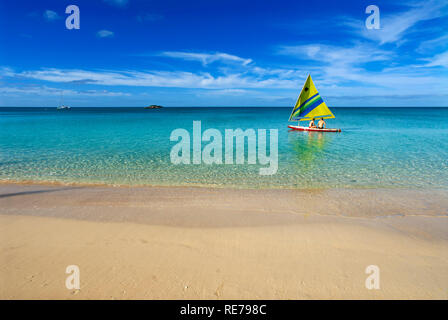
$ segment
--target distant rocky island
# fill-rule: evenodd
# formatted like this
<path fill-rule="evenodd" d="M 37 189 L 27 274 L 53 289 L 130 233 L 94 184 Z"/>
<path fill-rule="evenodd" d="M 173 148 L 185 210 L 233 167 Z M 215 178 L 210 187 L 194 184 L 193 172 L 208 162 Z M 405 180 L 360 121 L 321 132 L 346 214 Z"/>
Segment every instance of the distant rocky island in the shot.
<path fill-rule="evenodd" d="M 159 105 L 152 105 L 144 107 L 144 109 L 159 109 L 163 107 Z"/>

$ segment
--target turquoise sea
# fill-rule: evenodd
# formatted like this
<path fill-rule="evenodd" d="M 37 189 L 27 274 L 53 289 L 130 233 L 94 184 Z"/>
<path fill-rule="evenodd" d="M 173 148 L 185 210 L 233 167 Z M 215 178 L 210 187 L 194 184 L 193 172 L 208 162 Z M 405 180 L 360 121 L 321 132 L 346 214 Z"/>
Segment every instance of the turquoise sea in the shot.
<path fill-rule="evenodd" d="M 93 183 L 119 185 L 201 185 L 221 187 L 266 188 L 448 188 L 448 108 L 332 108 L 337 119 L 327 120 L 328 127 L 342 128 L 342 133 L 311 133 L 291 131 L 287 128 L 290 108 L 277 107 L 263 108 L 202 108 L 166 108 L 155 110 L 146 110 L 142 108 L 73 108 L 68 111 L 58 111 L 54 108 L 0 108 L 0 181 L 41 181 L 71 183 Z M 258 168 L 267 166 L 253 165 L 205 164 L 175 165 L 170 162 L 170 151 L 175 142 L 170 142 L 170 133 L 177 128 L 185 128 L 191 133 L 194 120 L 202 121 L 202 131 L 211 128 L 219 129 L 224 136 L 224 129 L 278 129 L 278 171 L 274 176 L 260 176 Z"/>

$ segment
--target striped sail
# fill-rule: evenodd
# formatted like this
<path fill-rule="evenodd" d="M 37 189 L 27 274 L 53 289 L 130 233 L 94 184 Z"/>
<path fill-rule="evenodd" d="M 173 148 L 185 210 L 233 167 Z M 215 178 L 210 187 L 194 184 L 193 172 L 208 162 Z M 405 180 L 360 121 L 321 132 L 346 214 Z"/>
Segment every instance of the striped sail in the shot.
<path fill-rule="evenodd" d="M 334 116 L 321 97 L 318 92 L 312 80 L 309 74 L 305 83 L 294 107 L 290 116 L 289 121 L 300 121 L 311 120 L 314 118 L 325 118 L 323 119 L 335 118 Z"/>

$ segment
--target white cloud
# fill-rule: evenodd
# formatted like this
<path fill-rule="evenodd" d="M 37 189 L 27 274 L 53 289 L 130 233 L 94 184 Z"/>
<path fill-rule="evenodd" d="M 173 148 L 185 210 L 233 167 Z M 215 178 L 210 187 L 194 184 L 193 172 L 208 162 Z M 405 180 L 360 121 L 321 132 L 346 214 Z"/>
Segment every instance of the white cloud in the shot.
<path fill-rule="evenodd" d="M 188 52 L 170 51 L 167 52 L 163 52 L 159 55 L 167 57 L 200 62 L 205 66 L 212 63 L 217 61 L 221 62 L 230 63 L 228 62 L 237 63 L 243 65 L 248 65 L 253 61 L 250 59 L 246 59 L 233 55 L 218 52 L 210 54 L 211 53 L 198 53 Z"/>
<path fill-rule="evenodd" d="M 314 45 L 284 46 L 279 48 L 277 53 L 297 58 L 302 64 L 302 68 L 312 73 L 314 79 L 319 79 L 318 84 L 319 89 L 323 95 L 344 96 L 395 94 L 408 95 L 417 93 L 422 94 L 436 94 L 442 92 L 448 92 L 448 82 L 444 75 L 436 73 L 429 67 L 430 63 L 392 67 L 396 55 L 392 52 L 378 49 L 368 45 L 358 44 L 351 47 L 332 46 L 320 44 L 312 44 Z M 447 64 L 447 56 L 441 55 L 436 57 L 431 61 L 431 66 Z M 376 60 L 375 69 L 367 69 L 365 65 Z"/>
<path fill-rule="evenodd" d="M 52 82 L 64 83 L 73 82 L 81 82 L 85 84 L 89 84 L 113 86 L 166 87 L 189 88 L 207 88 L 211 89 L 226 88 L 262 88 L 266 87 L 279 88 L 289 88 L 298 86 L 297 79 L 286 79 L 258 77 L 257 75 L 248 75 L 244 73 L 236 73 L 225 75 L 214 76 L 209 73 L 197 73 L 178 71 L 173 72 L 169 71 L 149 71 L 145 72 L 137 71 L 96 71 L 64 69 L 48 69 L 14 72 L 13 70 L 4 68 L 1 72 L 1 76 L 21 78 L 27 78 Z"/>
<path fill-rule="evenodd" d="M 199 61 L 206 65 L 217 59 L 226 62 L 226 68 L 216 68 L 206 72 L 200 72 L 145 70 L 93 70 L 49 68 L 45 69 L 17 71 L 7 68 L 0 68 L 0 77 L 21 78 L 57 83 L 81 83 L 85 85 L 100 86 L 162 87 L 174 88 L 208 89 L 211 95 L 239 95 L 243 97 L 247 88 L 254 95 L 254 89 L 261 88 L 260 92 L 272 89 L 268 94 L 278 95 L 289 89 L 294 92 L 300 89 L 307 73 L 311 73 L 322 95 L 335 97 L 368 95 L 372 96 L 389 95 L 436 94 L 448 91 L 448 80 L 442 72 L 435 72 L 434 66 L 447 66 L 448 54 L 441 54 L 419 64 L 401 66 L 393 65 L 397 55 L 392 51 L 382 50 L 370 45 L 358 43 L 350 47 L 321 44 L 316 44 L 278 47 L 277 53 L 297 59 L 293 67 L 265 68 L 257 66 L 253 63 L 244 63 L 247 59 L 225 53 L 207 54 L 176 52 L 162 53 L 176 58 Z"/>
<path fill-rule="evenodd" d="M 118 96 L 130 96 L 130 93 L 119 92 L 104 90 L 76 90 L 55 88 L 46 86 L 23 86 L 21 87 L 0 87 L 0 94 L 5 95 L 14 95 L 18 94 L 21 95 L 25 94 L 29 95 L 50 96 L 58 96 L 62 93 L 67 96 L 75 95 L 80 96 L 109 96 L 113 97 Z"/>
<path fill-rule="evenodd" d="M 43 14 L 44 18 L 49 21 L 53 21 L 62 18 L 54 11 L 50 10 L 46 10 Z"/>
<path fill-rule="evenodd" d="M 428 59 L 431 60 L 431 61 L 424 66 L 432 67 L 435 66 L 440 66 L 448 68 L 448 51 L 445 52 L 440 54 L 435 55 L 432 59 Z"/>
<path fill-rule="evenodd" d="M 389 14 L 380 7 L 380 29 L 366 29 L 364 20 L 359 20 L 347 18 L 342 23 L 354 29 L 357 33 L 366 38 L 377 41 L 381 44 L 391 43 L 395 42 L 399 44 L 403 41 L 404 34 L 410 31 L 414 26 L 420 22 L 446 16 L 448 15 L 448 2 L 445 0 L 432 0 L 428 1 L 423 1 L 416 3 L 411 3 L 408 10 L 400 13 Z"/>
<path fill-rule="evenodd" d="M 433 52 L 437 49 L 441 50 L 440 49 L 444 48 L 448 49 L 448 34 L 445 34 L 441 36 L 433 39 L 426 40 L 421 42 L 416 50 L 418 53 Z"/>
<path fill-rule="evenodd" d="M 226 95 L 234 96 L 240 96 L 245 95 L 249 93 L 255 93 L 255 91 L 251 91 L 244 89 L 218 89 L 214 90 L 208 90 L 204 92 L 201 92 L 201 95 L 205 94 L 206 95 L 210 95 L 215 96 L 213 95 L 221 96 L 223 95 L 228 96 Z"/>
<path fill-rule="evenodd" d="M 254 74 L 238 73 L 219 76 L 213 76 L 208 73 L 201 73 L 157 71 L 142 72 L 138 71 L 94 71 L 82 70 L 50 69 L 15 72 L 9 69 L 3 69 L 2 76 L 18 78 L 24 78 L 59 83 L 81 82 L 85 84 L 111 86 L 160 87 L 231 90 L 227 91 L 233 95 L 242 93 L 241 89 L 254 89 L 258 88 L 282 90 L 287 89 L 299 90 L 304 80 L 304 71 L 292 71 L 288 77 L 281 77 L 275 74 L 261 77 Z M 381 71 L 368 71 L 349 64 L 342 65 L 334 64 L 326 64 L 313 67 L 302 67 L 311 72 L 322 95 L 343 96 L 384 95 L 397 94 L 406 95 L 418 93 L 423 94 L 436 94 L 442 92 L 448 92 L 448 84 L 445 77 L 441 74 L 436 74 L 426 67 L 408 69 L 404 67 Z"/>
<path fill-rule="evenodd" d="M 365 63 L 375 61 L 386 60 L 393 56 L 391 52 L 378 49 L 372 46 L 358 44 L 358 45 L 347 47 L 336 46 L 320 44 L 313 44 L 309 45 L 285 46 L 280 46 L 277 51 L 278 54 L 293 56 L 299 59 L 306 60 L 311 60 L 334 64 L 343 65 L 358 63 Z"/>
<path fill-rule="evenodd" d="M 104 38 L 109 38 L 114 36 L 114 32 L 107 30 L 101 30 L 97 32 L 97 37 Z"/>

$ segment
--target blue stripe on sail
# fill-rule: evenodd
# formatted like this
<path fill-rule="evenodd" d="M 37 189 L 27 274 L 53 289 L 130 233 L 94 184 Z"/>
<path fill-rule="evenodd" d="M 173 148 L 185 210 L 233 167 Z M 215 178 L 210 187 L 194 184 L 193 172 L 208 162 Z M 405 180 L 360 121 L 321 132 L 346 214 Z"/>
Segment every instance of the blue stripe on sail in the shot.
<path fill-rule="evenodd" d="M 299 110 L 300 110 L 301 107 L 309 101 L 313 99 L 314 98 L 320 94 L 318 93 L 316 93 L 316 94 L 312 96 L 305 101 L 301 103 L 301 105 L 294 109 L 293 110 L 293 114 L 297 112 Z"/>
<path fill-rule="evenodd" d="M 309 101 L 311 100 L 318 95 L 320 94 L 318 93 L 316 93 L 316 94 L 312 96 L 302 103 L 299 108 L 300 108 Z"/>
<path fill-rule="evenodd" d="M 308 107 L 302 112 L 300 113 L 302 114 L 306 117 L 307 114 L 324 102 L 322 98 L 320 97 Z"/>

